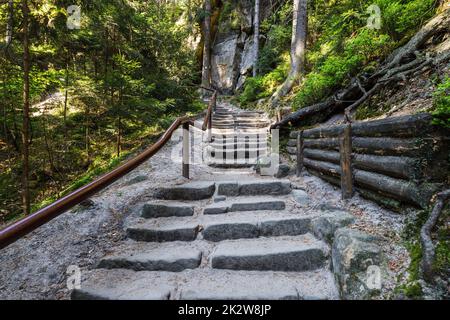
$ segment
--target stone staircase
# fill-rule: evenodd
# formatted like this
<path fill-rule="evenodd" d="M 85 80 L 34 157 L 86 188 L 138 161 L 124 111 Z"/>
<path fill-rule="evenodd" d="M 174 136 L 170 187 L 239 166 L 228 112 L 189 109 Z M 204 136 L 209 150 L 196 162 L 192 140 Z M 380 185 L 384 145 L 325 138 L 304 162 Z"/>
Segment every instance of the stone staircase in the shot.
<path fill-rule="evenodd" d="M 159 189 L 153 201 L 140 205 L 125 223 L 127 238 L 110 254 L 101 259 L 96 269 L 83 273 L 82 287 L 72 292 L 72 299 L 269 299 L 338 299 L 338 293 L 330 267 L 330 251 L 328 245 L 312 235 L 311 220 L 322 213 L 314 210 L 305 211 L 294 199 L 290 182 L 286 180 L 260 179 L 217 182 L 211 181 L 198 181 Z"/>
<path fill-rule="evenodd" d="M 251 111 L 244 111 L 230 107 L 224 104 L 219 103 L 213 115 L 212 128 L 213 143 L 208 146 L 208 155 L 207 164 L 213 167 L 229 168 L 250 167 L 255 165 L 258 157 L 267 155 L 268 128 L 270 124 L 269 120 L 263 112 Z"/>

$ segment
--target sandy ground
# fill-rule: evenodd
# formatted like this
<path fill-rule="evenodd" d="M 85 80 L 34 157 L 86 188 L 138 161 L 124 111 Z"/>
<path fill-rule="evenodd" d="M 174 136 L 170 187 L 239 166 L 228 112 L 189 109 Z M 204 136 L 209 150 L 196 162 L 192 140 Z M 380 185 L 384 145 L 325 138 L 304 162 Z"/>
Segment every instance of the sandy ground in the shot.
<path fill-rule="evenodd" d="M 91 199 L 92 203 L 85 206 L 79 206 L 48 223 L 17 242 L 0 251 L 0 299 L 69 299 L 69 291 L 67 285 L 67 268 L 72 264 L 84 270 L 95 267 L 98 260 L 125 238 L 123 224 L 138 204 L 151 199 L 156 188 L 186 182 L 181 176 L 181 164 L 171 160 L 171 156 L 180 152 L 180 143 L 174 140 L 147 162 Z M 292 183 L 301 188 L 305 189 L 315 204 L 325 203 L 345 208 L 357 217 L 356 228 L 378 235 L 382 238 L 382 245 L 388 266 L 383 285 L 383 297 L 388 297 L 395 284 L 395 277 L 404 272 L 409 262 L 407 251 L 401 246 L 399 234 L 406 217 L 381 208 L 375 204 L 356 196 L 348 201 L 340 201 L 340 190 L 315 177 L 305 174 L 300 177 L 290 176 Z M 191 179 L 196 180 L 232 180 L 243 175 L 250 178 L 255 175 L 250 169 L 228 170 L 214 169 L 202 164 L 191 166 Z M 204 144 L 199 138 L 200 132 L 196 130 L 197 136 L 195 150 L 204 150 Z"/>

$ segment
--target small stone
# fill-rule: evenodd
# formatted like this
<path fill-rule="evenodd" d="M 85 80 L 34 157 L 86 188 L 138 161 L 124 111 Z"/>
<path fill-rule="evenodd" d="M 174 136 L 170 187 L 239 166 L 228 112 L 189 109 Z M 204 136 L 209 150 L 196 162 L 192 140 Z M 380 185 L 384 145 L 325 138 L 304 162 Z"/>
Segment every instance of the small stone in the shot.
<path fill-rule="evenodd" d="M 303 206 L 307 206 L 310 204 L 311 200 L 309 196 L 305 191 L 300 189 L 297 189 L 292 191 L 293 198 L 294 198 L 296 202 Z"/>
<path fill-rule="evenodd" d="M 92 208 L 95 206 L 95 202 L 94 201 L 90 199 L 87 199 L 85 200 L 81 202 L 80 202 L 79 206 L 83 209 L 87 209 Z"/>
<path fill-rule="evenodd" d="M 214 200 L 215 203 L 220 202 L 226 201 L 227 197 L 226 199 L 226 196 L 222 196 L 218 195 L 220 196 L 216 196 L 215 195 Z"/>

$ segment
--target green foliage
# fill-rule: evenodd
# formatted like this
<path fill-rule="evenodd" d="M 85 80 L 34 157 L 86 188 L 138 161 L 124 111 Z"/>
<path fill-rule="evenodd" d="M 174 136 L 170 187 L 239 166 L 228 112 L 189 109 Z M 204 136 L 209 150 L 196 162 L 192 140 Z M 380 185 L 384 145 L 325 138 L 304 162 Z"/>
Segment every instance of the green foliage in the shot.
<path fill-rule="evenodd" d="M 437 87 L 434 93 L 433 97 L 434 97 L 433 110 L 432 114 L 434 118 L 433 121 L 434 124 L 447 128 L 450 128 L 450 78 L 448 75 Z"/>
<path fill-rule="evenodd" d="M 30 180 L 32 201 L 35 209 L 80 186 L 118 164 L 127 154 L 151 143 L 163 128 L 168 127 L 176 116 L 197 112 L 206 106 L 198 102 L 194 88 L 199 79 L 194 51 L 185 43 L 193 28 L 191 21 L 187 21 L 188 2 L 161 2 L 137 0 L 86 1 L 81 0 L 70 3 L 53 0 L 29 2 L 30 14 L 30 26 L 29 31 L 31 58 L 30 84 L 31 112 Z M 0 39 L 0 180 L 0 222 L 14 218 L 20 213 L 21 135 L 23 98 L 22 41 L 23 35 L 21 5 L 20 1 L 14 1 L 13 20 L 13 40 L 7 48 Z M 82 8 L 81 29 L 69 30 L 66 25 L 68 14 L 65 9 L 71 4 L 79 4 Z M 0 5 L 0 25 L 6 26 L 10 12 L 6 3 Z"/>
<path fill-rule="evenodd" d="M 308 32 L 307 73 L 299 85 L 294 88 L 295 96 L 292 101 L 293 108 L 298 109 L 321 101 L 337 89 L 345 85 L 351 77 L 362 71 L 371 72 L 379 61 L 395 48 L 405 42 L 420 26 L 424 22 L 434 14 L 436 0 L 376 0 L 375 2 L 367 0 L 344 0 L 339 2 L 313 1 L 308 5 Z M 266 34 L 267 40 L 260 53 L 258 64 L 261 78 L 270 73 L 278 67 L 286 63 L 284 56 L 290 51 L 290 40 L 292 28 L 292 2 L 286 1 L 276 8 L 274 14 L 262 23 L 262 32 Z M 260 98 L 261 94 L 248 94 L 256 92 L 264 92 L 264 96 L 269 96 L 277 89 L 266 87 L 260 81 L 256 81 L 259 85 L 255 87 L 255 82 L 248 81 L 246 85 L 253 87 L 246 91 L 244 87 L 242 100 L 249 104 L 254 99 Z M 381 30 L 370 30 L 366 25 L 369 14 L 366 10 L 372 4 L 378 5 L 381 10 Z M 288 70 L 289 60 L 286 67 L 282 70 Z"/>
<path fill-rule="evenodd" d="M 253 78 L 253 77 L 248 78 L 245 83 L 243 92 L 239 95 L 239 101 L 241 105 L 245 107 L 253 102 L 263 98 L 269 97 L 279 84 L 283 81 L 286 76 L 287 72 L 287 64 L 280 64 L 277 68 L 263 76 Z"/>
<path fill-rule="evenodd" d="M 425 20 L 430 18 L 435 13 L 433 9 L 437 1 L 433 0 L 411 0 L 407 1 L 393 0 L 378 0 L 374 2 L 380 7 L 382 14 L 382 27 L 384 32 L 393 36 L 395 40 L 400 40 L 405 35 L 410 34 L 416 30 L 417 26 L 422 24 Z"/>

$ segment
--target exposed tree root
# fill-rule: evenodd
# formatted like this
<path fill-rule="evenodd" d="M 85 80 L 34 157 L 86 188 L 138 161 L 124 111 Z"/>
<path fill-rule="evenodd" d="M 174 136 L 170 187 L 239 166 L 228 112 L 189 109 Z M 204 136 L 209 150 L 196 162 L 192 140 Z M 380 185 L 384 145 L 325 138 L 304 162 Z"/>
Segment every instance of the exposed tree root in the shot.
<path fill-rule="evenodd" d="M 422 257 L 421 266 L 421 270 L 423 278 L 428 281 L 432 281 L 433 275 L 433 265 L 435 257 L 435 247 L 432 241 L 431 234 L 432 230 L 435 226 L 444 207 L 445 203 L 450 197 L 450 190 L 446 190 L 437 194 L 437 200 L 435 205 L 431 213 L 426 222 L 421 229 L 420 235 L 423 253 Z"/>

